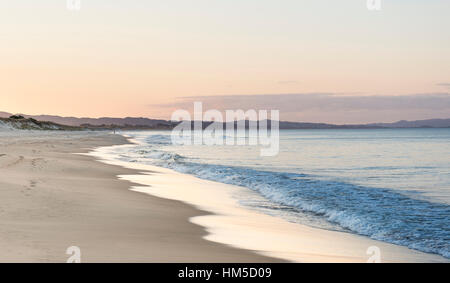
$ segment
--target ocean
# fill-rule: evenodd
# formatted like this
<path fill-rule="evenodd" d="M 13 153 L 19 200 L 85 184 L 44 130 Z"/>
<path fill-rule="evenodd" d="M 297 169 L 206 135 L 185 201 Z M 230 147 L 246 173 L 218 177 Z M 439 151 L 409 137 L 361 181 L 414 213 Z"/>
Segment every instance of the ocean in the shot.
<path fill-rule="evenodd" d="M 111 153 L 120 161 L 135 162 L 168 168 L 204 179 L 245 187 L 258 193 L 261 197 L 257 199 L 248 198 L 248 194 L 235 196 L 242 206 L 288 220 L 318 228 L 359 234 L 375 239 L 450 258 L 450 129 L 381 129 L 377 130 L 280 130 L 280 153 L 273 157 L 261 157 L 259 146 L 237 146 L 175 145 L 171 143 L 170 131 L 135 131 L 122 133 L 139 142 L 134 147 L 114 147 Z"/>

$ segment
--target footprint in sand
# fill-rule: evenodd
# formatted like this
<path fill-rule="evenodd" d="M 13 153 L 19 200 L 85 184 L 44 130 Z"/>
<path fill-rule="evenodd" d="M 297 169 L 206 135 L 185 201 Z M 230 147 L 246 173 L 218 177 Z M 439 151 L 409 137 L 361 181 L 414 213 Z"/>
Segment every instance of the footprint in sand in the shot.
<path fill-rule="evenodd" d="M 20 163 L 24 160 L 24 158 L 23 156 L 15 157 L 9 156 L 11 160 L 6 159 L 6 162 L 0 164 L 0 168 L 6 168 L 14 166 Z M 7 155 L 2 155 L 5 156 Z"/>
<path fill-rule="evenodd" d="M 44 165 L 47 162 L 44 159 L 40 158 L 36 158 L 31 161 L 31 166 L 32 164 L 33 169 L 42 169 Z"/>
<path fill-rule="evenodd" d="M 33 189 L 37 187 L 36 186 L 38 182 L 39 181 L 31 180 L 28 186 L 24 186 L 25 189 L 23 189 L 22 188 L 21 193 L 26 196 L 30 196 Z"/>

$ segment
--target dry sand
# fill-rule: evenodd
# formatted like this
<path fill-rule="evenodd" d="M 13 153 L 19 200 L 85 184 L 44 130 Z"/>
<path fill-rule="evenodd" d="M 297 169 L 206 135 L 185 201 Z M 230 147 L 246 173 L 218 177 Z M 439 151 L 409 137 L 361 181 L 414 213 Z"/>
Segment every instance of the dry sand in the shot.
<path fill-rule="evenodd" d="M 117 179 L 116 175 L 137 174 L 138 171 L 96 162 L 93 157 L 74 154 L 86 152 L 95 147 L 127 143 L 123 136 L 94 133 L 20 132 L 1 132 L 0 137 L 0 262 L 65 262 L 69 257 L 66 253 L 66 249 L 71 246 L 81 247 L 81 262 L 274 262 L 280 260 L 258 255 L 252 252 L 204 240 L 205 230 L 201 227 L 189 222 L 189 218 L 206 213 L 178 201 L 162 199 L 128 190 L 133 184 L 127 181 Z"/>

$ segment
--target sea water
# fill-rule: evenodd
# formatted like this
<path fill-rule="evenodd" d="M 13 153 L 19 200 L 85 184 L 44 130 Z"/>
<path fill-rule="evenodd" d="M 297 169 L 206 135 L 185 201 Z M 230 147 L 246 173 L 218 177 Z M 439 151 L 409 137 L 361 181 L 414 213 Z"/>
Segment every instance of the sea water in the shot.
<path fill-rule="evenodd" d="M 450 258 L 450 129 L 374 129 L 368 130 L 280 130 L 280 153 L 273 157 L 260 157 L 260 147 L 249 146 L 172 145 L 170 131 L 140 131 L 123 133 L 139 142 L 134 147 L 115 148 L 113 153 L 119 160 L 160 166 L 209 180 L 246 187 L 258 193 L 262 198 L 249 198 L 248 194 L 235 196 L 243 206 L 299 223 L 319 228 L 353 233 Z"/>

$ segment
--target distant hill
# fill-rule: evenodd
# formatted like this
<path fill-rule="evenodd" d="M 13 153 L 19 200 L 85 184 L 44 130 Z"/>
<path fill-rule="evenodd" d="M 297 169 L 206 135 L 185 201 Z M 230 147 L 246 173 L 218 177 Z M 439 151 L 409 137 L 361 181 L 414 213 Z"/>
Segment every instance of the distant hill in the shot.
<path fill-rule="evenodd" d="M 0 111 L 0 118 L 7 118 L 11 116 L 13 115 L 11 113 L 3 112 Z"/>
<path fill-rule="evenodd" d="M 92 129 L 112 129 L 116 128 L 125 129 L 171 129 L 178 123 L 170 121 L 158 119 L 153 119 L 138 117 L 116 118 L 102 117 L 104 118 L 86 118 L 66 117 L 46 115 L 28 115 L 18 114 L 27 118 L 31 118 L 40 121 L 47 121 L 61 125 L 65 125 L 75 127 L 80 127 Z M 405 121 L 400 121 L 392 123 L 351 124 L 341 125 L 322 123 L 290 122 L 286 121 L 280 121 L 280 129 L 367 129 L 390 128 L 450 128 L 450 119 L 427 119 L 429 120 Z M 0 117 L 6 118 L 11 116 L 12 114 L 5 112 L 0 112 Z M 210 124 L 204 121 L 204 127 Z M 270 125 L 270 121 L 267 123 Z"/>
<path fill-rule="evenodd" d="M 130 117 L 124 118 L 110 118 L 106 117 L 100 118 L 87 118 L 65 117 L 45 115 L 32 116 L 28 115 L 22 115 L 28 118 L 33 118 L 42 121 L 49 121 L 61 124 L 72 126 L 92 125 L 93 126 L 109 126 L 113 125 L 118 126 L 141 126 L 152 128 L 162 125 L 171 125 L 172 123 L 168 121 L 164 120 L 153 119 L 143 118 L 134 118 Z"/>
<path fill-rule="evenodd" d="M 43 121 L 39 121 L 35 119 L 31 118 L 27 118 L 20 116 L 11 116 L 11 118 L 0 118 L 0 126 L 1 130 L 12 130 L 16 129 L 21 130 L 60 130 L 69 131 L 80 130 L 84 130 L 83 128 L 57 124 L 57 123 Z"/>
<path fill-rule="evenodd" d="M 381 127 L 396 128 L 450 128 L 450 119 L 428 119 L 428 120 L 406 121 L 404 120 L 393 123 L 383 123 L 369 124 L 372 125 Z"/>

